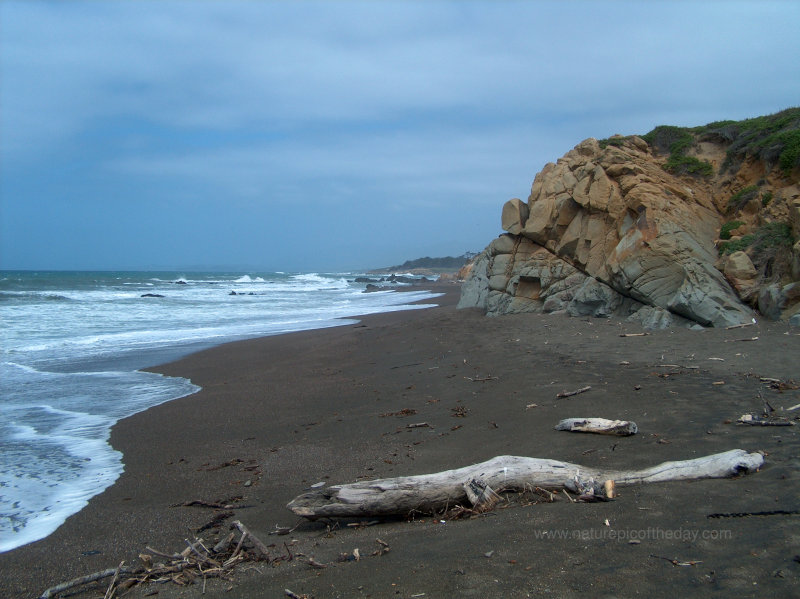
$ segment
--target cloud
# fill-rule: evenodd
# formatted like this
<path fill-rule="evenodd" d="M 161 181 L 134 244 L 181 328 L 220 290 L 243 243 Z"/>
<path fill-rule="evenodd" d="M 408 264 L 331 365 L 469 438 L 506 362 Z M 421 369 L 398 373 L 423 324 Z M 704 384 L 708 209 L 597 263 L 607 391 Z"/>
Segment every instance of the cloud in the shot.
<path fill-rule="evenodd" d="M 228 206 L 309 205 L 385 209 L 393 214 L 428 212 L 434 220 L 458 209 L 476 214 L 498 213 L 505 198 L 526 195 L 535 172 L 585 138 L 645 132 L 659 124 L 697 125 L 724 118 L 745 118 L 786 108 L 800 98 L 800 80 L 793 75 L 800 44 L 794 28 L 800 19 L 800 4 L 791 2 L 473 1 L 321 2 L 24 2 L 6 0 L 0 4 L 1 65 L 0 108 L 3 201 L 41 206 L 70 199 L 76 216 L 97 206 L 131 206 L 142 195 L 161 204 L 190 203 L 225 219 Z M 488 242 L 496 227 L 495 219 L 485 227 Z M 16 206 L 6 214 L 24 215 L 24 207 Z M 423 242 L 413 230 L 408 243 Z M 4 231 L 18 229 L 6 219 Z M 16 237 L 14 243 L 37 243 Z"/>

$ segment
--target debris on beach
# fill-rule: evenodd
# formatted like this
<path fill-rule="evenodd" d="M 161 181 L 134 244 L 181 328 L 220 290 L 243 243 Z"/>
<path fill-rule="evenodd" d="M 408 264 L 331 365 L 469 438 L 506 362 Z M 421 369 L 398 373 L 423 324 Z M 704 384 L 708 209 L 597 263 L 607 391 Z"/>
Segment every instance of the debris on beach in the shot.
<path fill-rule="evenodd" d="M 784 418 L 770 416 L 766 417 L 750 414 L 743 414 L 737 421 L 738 424 L 742 424 L 754 426 L 793 426 L 795 422 Z"/>
<path fill-rule="evenodd" d="M 573 391 L 562 391 L 555 396 L 559 399 L 569 397 L 583 393 L 591 390 L 592 386 L 586 386 Z"/>
<path fill-rule="evenodd" d="M 405 408 L 395 412 L 389 412 L 381 414 L 381 417 L 403 417 L 417 414 L 418 413 L 416 409 L 409 408 Z"/>
<path fill-rule="evenodd" d="M 465 376 L 464 378 L 472 382 L 485 382 L 495 380 L 499 380 L 499 377 L 490 375 L 489 375 L 485 377 L 467 377 Z"/>
<path fill-rule="evenodd" d="M 390 547 L 388 543 L 379 538 L 376 538 L 375 541 L 380 547 L 374 551 L 371 555 L 374 556 L 382 556 L 390 551 Z"/>
<path fill-rule="evenodd" d="M 125 591 L 142 584 L 171 582 L 183 586 L 202 581 L 204 593 L 207 579 L 216 578 L 231 580 L 235 567 L 241 563 L 264 561 L 271 564 L 293 560 L 294 556 L 285 543 L 286 555 L 274 555 L 268 546 L 238 520 L 232 523 L 232 528 L 239 530 L 240 536 L 237 543 L 235 531 L 230 533 L 210 548 L 204 539 L 184 540 L 186 547 L 180 552 L 169 553 L 149 547 L 139 555 L 140 565 L 127 566 L 122 561 L 118 566 L 76 578 L 49 588 L 40 595 L 39 599 L 49 599 L 77 587 L 113 577 L 104 597 L 111 597 L 118 591 Z"/>
<path fill-rule="evenodd" d="M 800 389 L 800 384 L 791 379 L 784 381 L 780 379 L 765 377 L 760 377 L 760 382 L 765 383 L 769 388 L 777 390 L 781 392 L 788 390 L 795 390 Z"/>
<path fill-rule="evenodd" d="M 638 427 L 635 422 L 622 420 L 611 420 L 603 418 L 568 418 L 560 421 L 554 428 L 562 431 L 591 433 L 622 436 L 629 436 L 638 433 Z"/>
<path fill-rule="evenodd" d="M 679 560 L 676 558 L 671 558 L 650 554 L 650 558 L 661 559 L 670 562 L 674 566 L 680 566 L 684 567 L 689 566 L 695 566 L 703 562 L 702 561 L 696 560 Z"/>

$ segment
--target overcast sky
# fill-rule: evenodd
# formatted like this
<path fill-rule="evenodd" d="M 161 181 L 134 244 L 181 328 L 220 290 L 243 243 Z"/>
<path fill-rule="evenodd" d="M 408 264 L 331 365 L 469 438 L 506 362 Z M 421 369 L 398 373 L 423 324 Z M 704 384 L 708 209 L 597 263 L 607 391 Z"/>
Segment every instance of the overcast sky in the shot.
<path fill-rule="evenodd" d="M 18 269 L 127 269 L 344 270 L 386 266 L 417 257 L 455 255 L 483 249 L 499 232 L 502 204 L 511 197 L 527 198 L 535 173 L 586 138 L 647 132 L 661 123 L 695 127 L 715 120 L 748 118 L 800 105 L 800 1 L 451 1 L 350 2 L 120 1 L 0 2 L 0 267 Z"/>

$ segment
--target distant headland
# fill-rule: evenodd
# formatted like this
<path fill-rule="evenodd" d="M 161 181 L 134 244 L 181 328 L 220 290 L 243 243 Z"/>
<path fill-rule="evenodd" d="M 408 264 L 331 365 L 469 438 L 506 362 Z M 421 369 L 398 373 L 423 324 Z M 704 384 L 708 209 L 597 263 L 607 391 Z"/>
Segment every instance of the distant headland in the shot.
<path fill-rule="evenodd" d="M 473 259 L 478 254 L 474 252 L 467 252 L 461 256 L 453 257 L 449 256 L 432 258 L 426 257 L 408 260 L 402 264 L 388 267 L 370 270 L 367 274 L 410 274 L 426 276 L 434 276 L 444 274 L 455 274 Z"/>

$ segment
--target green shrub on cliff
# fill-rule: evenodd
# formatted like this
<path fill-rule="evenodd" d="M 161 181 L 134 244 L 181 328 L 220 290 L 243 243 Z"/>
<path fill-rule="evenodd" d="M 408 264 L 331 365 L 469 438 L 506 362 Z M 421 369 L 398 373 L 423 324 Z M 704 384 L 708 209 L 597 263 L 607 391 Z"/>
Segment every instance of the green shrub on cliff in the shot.
<path fill-rule="evenodd" d="M 771 222 L 765 224 L 756 231 L 756 244 L 761 247 L 765 248 L 776 247 L 791 247 L 794 241 L 790 224 L 783 222 Z"/>
<path fill-rule="evenodd" d="M 709 163 L 692 156 L 687 155 L 688 150 L 694 145 L 695 139 L 688 128 L 661 125 L 643 136 L 644 140 L 658 151 L 664 153 L 669 151 L 669 157 L 663 168 L 672 174 L 687 174 L 705 176 L 712 176 L 714 167 Z"/>
<path fill-rule="evenodd" d="M 713 167 L 709 162 L 701 160 L 692 156 L 680 155 L 672 154 L 664 166 L 664 169 L 675 174 L 687 174 L 706 176 L 711 176 L 713 173 Z"/>
<path fill-rule="evenodd" d="M 641 137 L 659 152 L 666 153 L 684 152 L 690 147 L 694 140 L 693 136 L 685 128 L 675 126 L 661 125 Z"/>
<path fill-rule="evenodd" d="M 756 258 L 761 254 L 777 248 L 790 248 L 794 242 L 791 227 L 788 223 L 782 222 L 772 222 L 762 225 L 755 233 L 747 235 L 735 240 L 723 242 L 719 244 L 718 249 L 720 254 L 730 254 L 737 251 L 743 251 L 750 248 Z"/>
<path fill-rule="evenodd" d="M 735 212 L 741 210 L 749 202 L 757 196 L 759 189 L 757 185 L 750 185 L 736 193 L 728 200 L 727 209 L 730 212 Z"/>
<path fill-rule="evenodd" d="M 800 165 L 800 129 L 791 131 L 776 135 L 775 139 L 777 143 L 782 143 L 784 146 L 779 157 L 779 165 L 783 172 L 787 175 L 795 168 L 793 167 Z"/>
<path fill-rule="evenodd" d="M 620 136 L 618 137 L 614 137 L 602 139 L 598 140 L 598 143 L 601 148 L 604 149 L 609 146 L 614 146 L 618 147 L 623 145 L 623 144 L 630 136 L 624 137 Z"/>
<path fill-rule="evenodd" d="M 727 254 L 731 254 L 737 251 L 743 251 L 750 247 L 755 240 L 755 236 L 751 234 L 750 235 L 746 235 L 738 239 L 719 243 L 718 250 L 720 255 Z"/>
<path fill-rule="evenodd" d="M 720 239 L 727 240 L 731 239 L 731 232 L 739 227 L 744 224 L 743 222 L 734 220 L 726 223 L 722 225 L 721 230 L 719 235 Z"/>

